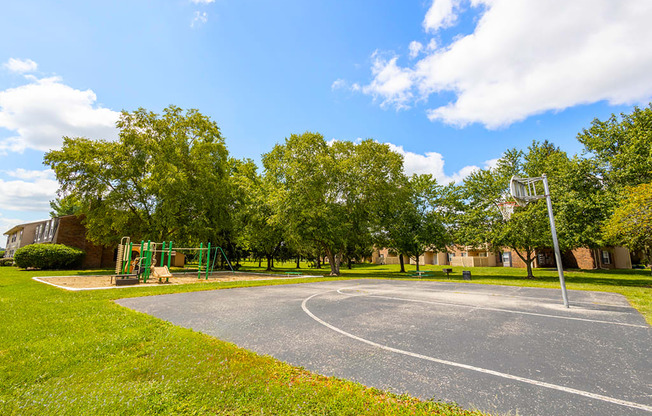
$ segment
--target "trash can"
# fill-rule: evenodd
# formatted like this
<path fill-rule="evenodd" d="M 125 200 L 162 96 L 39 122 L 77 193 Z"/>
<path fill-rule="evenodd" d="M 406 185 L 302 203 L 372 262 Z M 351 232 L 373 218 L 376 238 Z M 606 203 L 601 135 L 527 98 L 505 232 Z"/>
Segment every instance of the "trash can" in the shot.
<path fill-rule="evenodd" d="M 462 274 L 463 279 L 466 280 L 471 280 L 471 271 L 463 271 Z"/>

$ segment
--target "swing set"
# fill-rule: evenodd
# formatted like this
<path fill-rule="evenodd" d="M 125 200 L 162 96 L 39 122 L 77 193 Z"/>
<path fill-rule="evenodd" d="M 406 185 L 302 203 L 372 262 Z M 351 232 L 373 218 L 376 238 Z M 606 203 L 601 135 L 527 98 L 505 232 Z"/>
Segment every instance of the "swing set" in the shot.
<path fill-rule="evenodd" d="M 184 268 L 181 274 L 197 273 L 197 278 L 201 279 L 203 274 L 206 280 L 214 271 L 215 263 L 221 254 L 226 261 L 231 271 L 234 272 L 233 268 L 223 249 L 218 246 L 212 247 L 210 242 L 205 246 L 201 242 L 199 247 L 173 247 L 173 241 L 159 243 L 141 240 L 140 245 L 132 243 L 129 237 L 123 237 L 118 247 L 115 272 L 116 284 L 136 284 L 142 279 L 144 284 L 151 278 L 157 278 L 159 283 L 169 283 L 169 278 L 173 276 L 170 270 L 172 266 Z M 185 268 L 185 262 L 186 256 L 179 251 L 183 250 L 190 251 L 198 257 L 197 270 L 190 270 Z"/>

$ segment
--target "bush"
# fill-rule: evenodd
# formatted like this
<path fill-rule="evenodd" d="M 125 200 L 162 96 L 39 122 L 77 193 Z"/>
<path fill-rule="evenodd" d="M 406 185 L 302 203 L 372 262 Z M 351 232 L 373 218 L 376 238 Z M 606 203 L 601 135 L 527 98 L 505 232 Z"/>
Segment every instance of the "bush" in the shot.
<path fill-rule="evenodd" d="M 14 261 L 16 265 L 21 268 L 56 269 L 68 269 L 77 268 L 81 265 L 85 252 L 79 249 L 60 244 L 31 244 L 17 250 L 14 254 Z"/>
<path fill-rule="evenodd" d="M 0 267 L 7 266 L 13 266 L 14 262 L 13 258 L 0 258 Z"/>

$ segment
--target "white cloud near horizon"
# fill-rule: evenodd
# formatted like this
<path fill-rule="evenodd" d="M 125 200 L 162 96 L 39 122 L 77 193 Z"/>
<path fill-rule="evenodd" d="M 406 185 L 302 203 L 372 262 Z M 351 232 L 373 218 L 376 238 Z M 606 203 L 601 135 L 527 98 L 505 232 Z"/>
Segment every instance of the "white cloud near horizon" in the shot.
<path fill-rule="evenodd" d="M 41 179 L 54 179 L 55 177 L 54 171 L 50 169 L 40 170 L 27 170 L 22 168 L 18 168 L 10 171 L 1 171 L 11 177 L 28 180 Z"/>
<path fill-rule="evenodd" d="M 192 3 L 197 4 L 209 4 L 215 2 L 215 0 L 191 0 Z"/>
<path fill-rule="evenodd" d="M 456 100 L 426 110 L 429 119 L 460 127 L 479 122 L 489 129 L 504 127 L 533 115 L 551 111 L 559 111 L 578 105 L 605 101 L 612 105 L 644 103 L 652 98 L 652 31 L 652 2 L 633 0 L 577 0 L 573 2 L 562 0 L 434 0 L 422 23 L 426 33 L 434 34 L 443 29 L 454 27 L 460 14 L 470 10 L 480 13 L 473 33 L 454 37 L 452 43 L 419 50 L 426 55 L 412 65 L 404 67 L 398 64 L 399 55 L 376 52 L 372 54 L 372 81 L 361 88 L 362 92 L 371 96 L 383 107 L 393 107 L 398 110 L 410 108 L 418 101 L 424 101 L 441 93 L 454 92 Z"/>
<path fill-rule="evenodd" d="M 49 202 L 56 198 L 59 185 L 53 175 L 51 170 L 47 169 L 43 171 L 29 171 L 21 169 L 13 172 L 18 179 L 16 180 L 6 180 L 0 179 L 0 206 L 0 210 L 27 211 L 36 212 L 40 211 L 47 212 L 50 208 Z"/>
<path fill-rule="evenodd" d="M 3 64 L 3 68 L 4 67 L 11 72 L 20 73 L 35 72 L 38 66 L 37 63 L 30 59 L 26 59 L 24 60 L 16 58 L 10 58 L 7 62 Z"/>
<path fill-rule="evenodd" d="M 90 89 L 84 91 L 76 89 L 63 83 L 61 77 L 50 77 L 39 79 L 29 76 L 27 84 L 0 91 L 0 127 L 7 129 L 16 134 L 8 138 L 0 139 L 0 154 L 10 151 L 21 152 L 26 149 L 33 149 L 43 151 L 60 148 L 64 136 L 114 140 L 118 135 L 115 125 L 120 113 L 100 106 L 96 103 L 97 99 L 96 94 Z"/>
<path fill-rule="evenodd" d="M 15 226 L 26 222 L 28 222 L 20 219 L 10 218 L 4 217 L 0 212 L 0 247 L 5 248 L 6 239 L 3 233 L 9 230 Z"/>
<path fill-rule="evenodd" d="M 445 161 L 442 154 L 435 152 L 427 152 L 424 154 L 419 154 L 404 150 L 403 146 L 395 145 L 391 143 L 386 143 L 392 150 L 402 155 L 404 159 L 404 171 L 407 175 L 418 174 L 430 174 L 436 179 L 439 184 L 446 185 L 452 182 L 459 183 L 463 181 L 468 175 L 477 170 L 482 169 L 475 165 L 466 166 L 451 175 L 447 175 L 444 170 Z M 495 167 L 498 159 L 492 159 L 484 162 L 482 168 L 486 169 Z"/>

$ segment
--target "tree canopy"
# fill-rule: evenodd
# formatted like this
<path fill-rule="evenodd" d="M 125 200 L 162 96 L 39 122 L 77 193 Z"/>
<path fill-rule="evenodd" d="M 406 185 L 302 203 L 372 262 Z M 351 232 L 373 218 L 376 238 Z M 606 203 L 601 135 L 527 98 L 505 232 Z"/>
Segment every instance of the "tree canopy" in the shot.
<path fill-rule="evenodd" d="M 414 175 L 405 182 L 397 192 L 393 207 L 389 211 L 383 226 L 383 237 L 380 241 L 386 246 L 397 252 L 401 259 L 401 272 L 404 272 L 403 256 L 410 258 L 415 258 L 418 271 L 419 265 L 419 258 L 426 250 L 445 251 L 452 242 L 452 237 L 447 226 L 450 213 L 450 199 L 454 189 L 453 184 L 446 187 L 439 185 L 431 175 Z"/>
<path fill-rule="evenodd" d="M 217 125 L 196 110 L 182 111 L 179 107 L 170 106 L 160 115 L 142 109 L 132 112 L 122 112 L 118 122 L 119 136 L 118 141 L 93 140 L 86 138 L 64 138 L 63 149 L 47 152 L 44 162 L 54 170 L 62 192 L 79 202 L 90 240 L 111 245 L 125 235 L 143 239 L 186 241 L 219 241 L 230 228 L 228 209 L 230 193 L 227 177 L 227 150 Z"/>
<path fill-rule="evenodd" d="M 604 121 L 594 118 L 590 128 L 583 130 L 576 138 L 584 145 L 585 153 L 595 161 L 605 182 L 609 187 L 622 188 L 628 186 L 635 186 L 639 184 L 652 182 L 652 103 L 643 109 L 636 106 L 631 114 L 611 115 L 609 119 Z"/>
<path fill-rule="evenodd" d="M 614 244 L 622 245 L 633 251 L 641 250 L 644 254 L 648 263 L 652 263 L 652 183 L 648 183 L 628 188 L 626 194 L 621 203 L 616 209 L 613 215 L 606 224 L 604 232 L 606 240 Z"/>
<path fill-rule="evenodd" d="M 289 233 L 305 245 L 320 247 L 328 258 L 332 275 L 339 275 L 340 263 L 348 248 L 360 244 L 361 237 L 368 235 L 378 228 L 384 219 L 403 177 L 401 156 L 390 150 L 388 146 L 368 139 L 358 143 L 335 141 L 328 144 L 320 134 L 307 132 L 301 135 L 293 135 L 286 139 L 284 144 L 277 144 L 272 151 L 263 155 L 264 174 L 272 181 L 275 192 L 275 205 L 287 224 Z"/>

